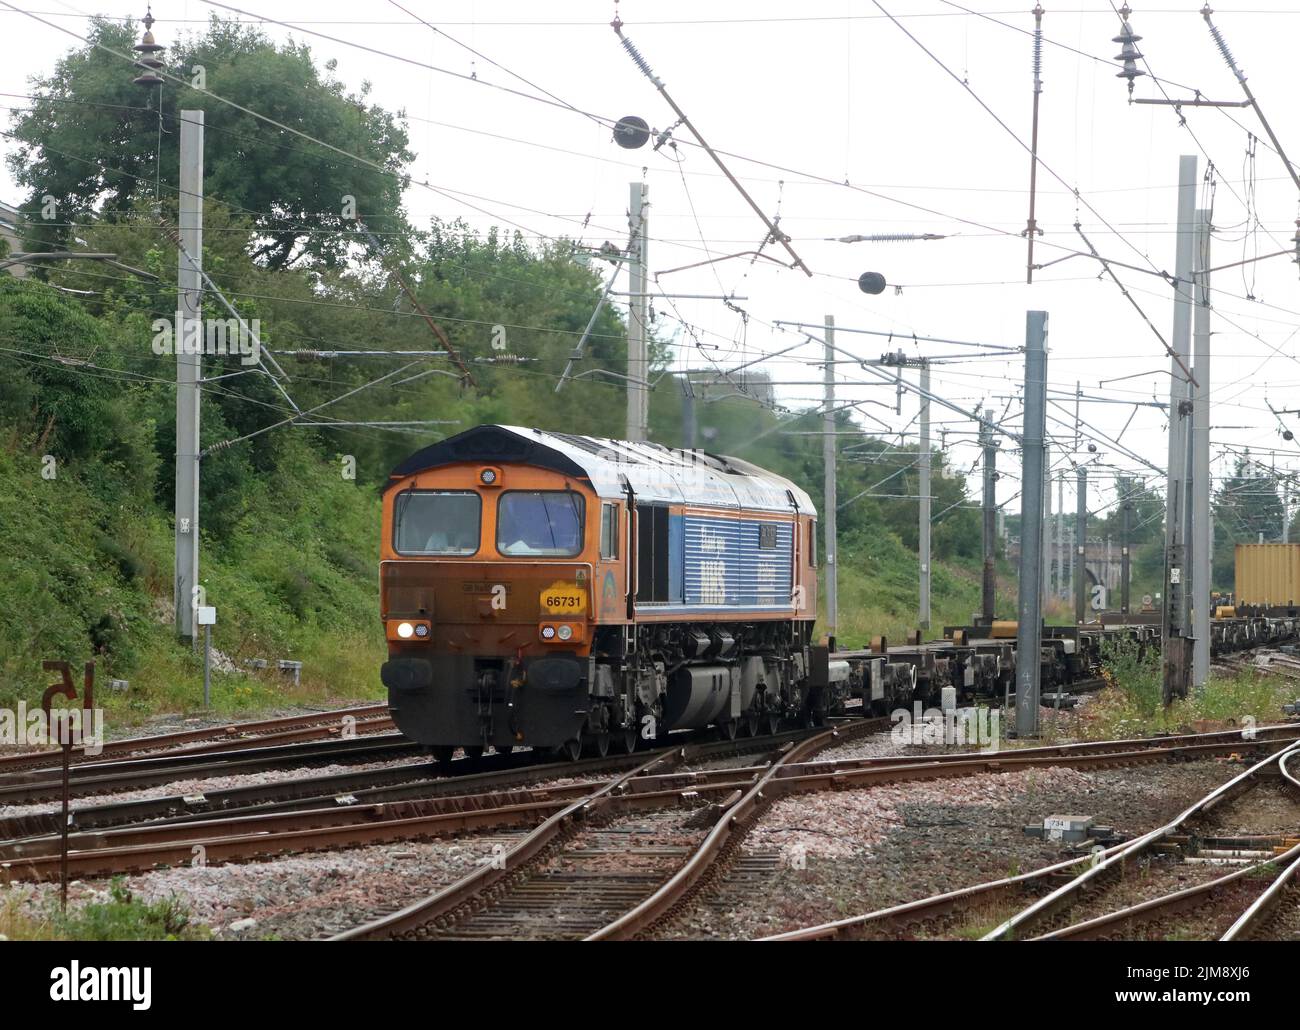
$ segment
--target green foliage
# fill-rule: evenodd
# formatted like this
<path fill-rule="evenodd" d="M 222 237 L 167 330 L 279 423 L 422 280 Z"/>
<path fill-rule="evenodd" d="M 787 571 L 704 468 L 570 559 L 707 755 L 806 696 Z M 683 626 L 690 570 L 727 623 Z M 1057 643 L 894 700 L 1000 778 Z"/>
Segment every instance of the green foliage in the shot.
<path fill-rule="evenodd" d="M 919 573 L 916 554 L 891 533 L 859 532 L 841 539 L 840 550 L 838 642 L 847 647 L 866 647 L 872 636 L 884 635 L 893 642 L 901 642 L 906 632 L 918 627 Z M 947 625 L 968 625 L 982 602 L 982 563 L 959 560 L 932 563 L 932 633 Z M 1016 606 L 1015 581 L 1010 569 L 1004 565 L 997 571 L 997 614 L 1010 618 Z"/>
<path fill-rule="evenodd" d="M 1159 652 L 1152 648 L 1140 659 L 1134 641 L 1109 643 L 1103 653 L 1103 674 L 1109 686 L 1085 708 L 1085 735 L 1096 739 L 1164 732 L 1181 732 L 1206 723 L 1224 727 L 1258 725 L 1279 721 L 1283 702 L 1292 700 L 1285 682 L 1247 672 L 1224 675 L 1213 671 L 1205 687 L 1165 708 L 1162 704 L 1162 677 Z"/>
<path fill-rule="evenodd" d="M 1162 678 L 1159 650 L 1148 647 L 1144 650 L 1135 641 L 1117 640 L 1104 643 L 1102 655 L 1103 677 L 1123 694 L 1127 702 L 1141 717 L 1148 718 L 1154 716 L 1162 704 Z"/>
<path fill-rule="evenodd" d="M 400 231 L 406 226 L 400 202 L 411 154 L 404 119 L 367 102 L 368 84 L 351 94 L 330 74 L 321 76 L 305 43 L 276 45 L 257 28 L 213 17 L 205 34 L 174 39 L 165 54 L 172 79 L 147 94 L 133 83 L 129 58 L 136 39 L 132 26 L 94 18 L 88 45 L 61 58 L 52 75 L 35 81 L 31 109 L 17 118 L 11 134 L 20 146 L 8 159 L 16 180 L 32 192 L 23 209 L 32 216 L 32 249 L 54 249 L 71 237 L 70 225 L 100 211 L 112 217 L 125 215 L 142 199 L 156 200 L 159 174 L 163 207 L 175 208 L 180 110 L 198 109 L 206 113 L 205 191 L 250 216 L 260 233 L 248 242 L 255 257 L 276 269 L 306 259 L 330 267 L 343 260 L 351 244 L 343 197 L 355 197 L 358 213 L 378 232 Z M 266 124 L 232 105 L 259 111 L 311 138 L 327 141 L 335 150 Z M 57 219 L 35 218 L 48 194 L 57 201 Z M 196 69 L 203 68 L 204 89 L 194 89 Z"/>
<path fill-rule="evenodd" d="M 1280 540 L 1284 517 L 1284 508 L 1278 490 L 1278 479 L 1270 468 L 1251 458 L 1247 451 L 1234 462 L 1234 474 L 1223 481 L 1214 498 L 1214 542 L 1213 577 L 1216 584 L 1225 589 L 1233 589 L 1235 584 L 1235 545 L 1239 543 L 1256 543 L 1261 535 L 1266 543 Z"/>
<path fill-rule="evenodd" d="M 121 878 L 115 878 L 110 884 L 107 897 L 70 908 L 64 915 L 52 898 L 39 906 L 23 905 L 20 895 L 11 895 L 0 908 L 0 931 L 10 940 L 124 941 L 170 941 L 211 939 L 211 930 L 207 927 L 193 922 L 188 909 L 182 901 L 174 896 L 150 902 L 139 899 L 130 892 Z"/>

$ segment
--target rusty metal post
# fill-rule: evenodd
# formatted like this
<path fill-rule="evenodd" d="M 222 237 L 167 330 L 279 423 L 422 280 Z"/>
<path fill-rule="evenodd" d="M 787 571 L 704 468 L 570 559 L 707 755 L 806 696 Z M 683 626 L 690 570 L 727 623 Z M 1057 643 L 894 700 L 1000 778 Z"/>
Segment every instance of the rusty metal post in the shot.
<path fill-rule="evenodd" d="M 61 786 L 62 800 L 60 857 L 60 883 L 61 909 L 66 915 L 69 872 L 70 775 L 70 764 L 72 743 L 71 734 L 70 715 L 65 712 L 61 734 L 62 768 Z"/>
<path fill-rule="evenodd" d="M 61 859 L 61 906 L 66 913 L 68 877 L 68 843 L 70 812 L 70 770 L 72 737 L 70 713 L 65 708 L 62 729 L 58 733 L 62 754 L 61 786 L 62 800 L 62 813 L 60 837 Z M 69 700 L 76 700 L 78 695 L 72 680 L 70 662 L 58 660 L 47 660 L 42 662 L 43 671 L 59 671 L 61 681 L 48 687 L 42 694 L 41 709 L 44 714 L 47 732 L 55 735 L 55 722 L 52 710 L 54 697 L 60 695 Z M 93 711 L 94 681 L 94 661 L 85 662 L 82 701 L 83 712 L 89 713 Z M 83 719 L 82 744 L 85 739 Z"/>

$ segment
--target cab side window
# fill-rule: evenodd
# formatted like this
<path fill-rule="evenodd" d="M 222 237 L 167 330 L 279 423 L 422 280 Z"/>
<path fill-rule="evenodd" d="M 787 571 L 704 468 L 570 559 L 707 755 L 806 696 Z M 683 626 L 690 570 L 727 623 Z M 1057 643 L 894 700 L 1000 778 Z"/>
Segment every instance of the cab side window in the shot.
<path fill-rule="evenodd" d="M 619 512 L 617 504 L 606 503 L 602 504 L 601 522 L 600 555 L 601 559 L 617 559 L 619 555 Z"/>

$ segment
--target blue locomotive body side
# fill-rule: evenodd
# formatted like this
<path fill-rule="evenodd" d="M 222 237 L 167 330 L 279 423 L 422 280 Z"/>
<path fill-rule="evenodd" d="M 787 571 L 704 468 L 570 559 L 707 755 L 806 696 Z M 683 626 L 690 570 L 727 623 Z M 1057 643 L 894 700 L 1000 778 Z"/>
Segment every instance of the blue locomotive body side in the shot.
<path fill-rule="evenodd" d="M 638 608 L 647 612 L 685 614 L 767 611 L 786 612 L 793 610 L 792 597 L 794 550 L 794 522 L 739 516 L 673 512 L 669 517 L 669 600 L 652 603 L 639 603 Z"/>

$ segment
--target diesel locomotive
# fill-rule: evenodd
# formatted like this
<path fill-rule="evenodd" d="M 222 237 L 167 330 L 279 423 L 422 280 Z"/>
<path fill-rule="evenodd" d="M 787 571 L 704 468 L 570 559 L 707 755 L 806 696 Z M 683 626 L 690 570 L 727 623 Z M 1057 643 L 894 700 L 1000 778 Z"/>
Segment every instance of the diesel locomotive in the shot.
<path fill-rule="evenodd" d="M 381 609 L 390 655 L 380 671 L 398 729 L 445 760 L 459 746 L 471 754 L 523 746 L 554 749 L 575 758 L 585 749 L 604 755 L 612 743 L 628 750 L 675 729 L 715 726 L 728 736 L 774 731 L 785 719 L 814 724 L 841 707 L 848 691 L 846 663 L 833 663 L 815 642 L 817 513 L 808 495 L 792 482 L 738 459 L 663 446 L 485 424 L 418 451 L 393 470 L 383 494 Z"/>

